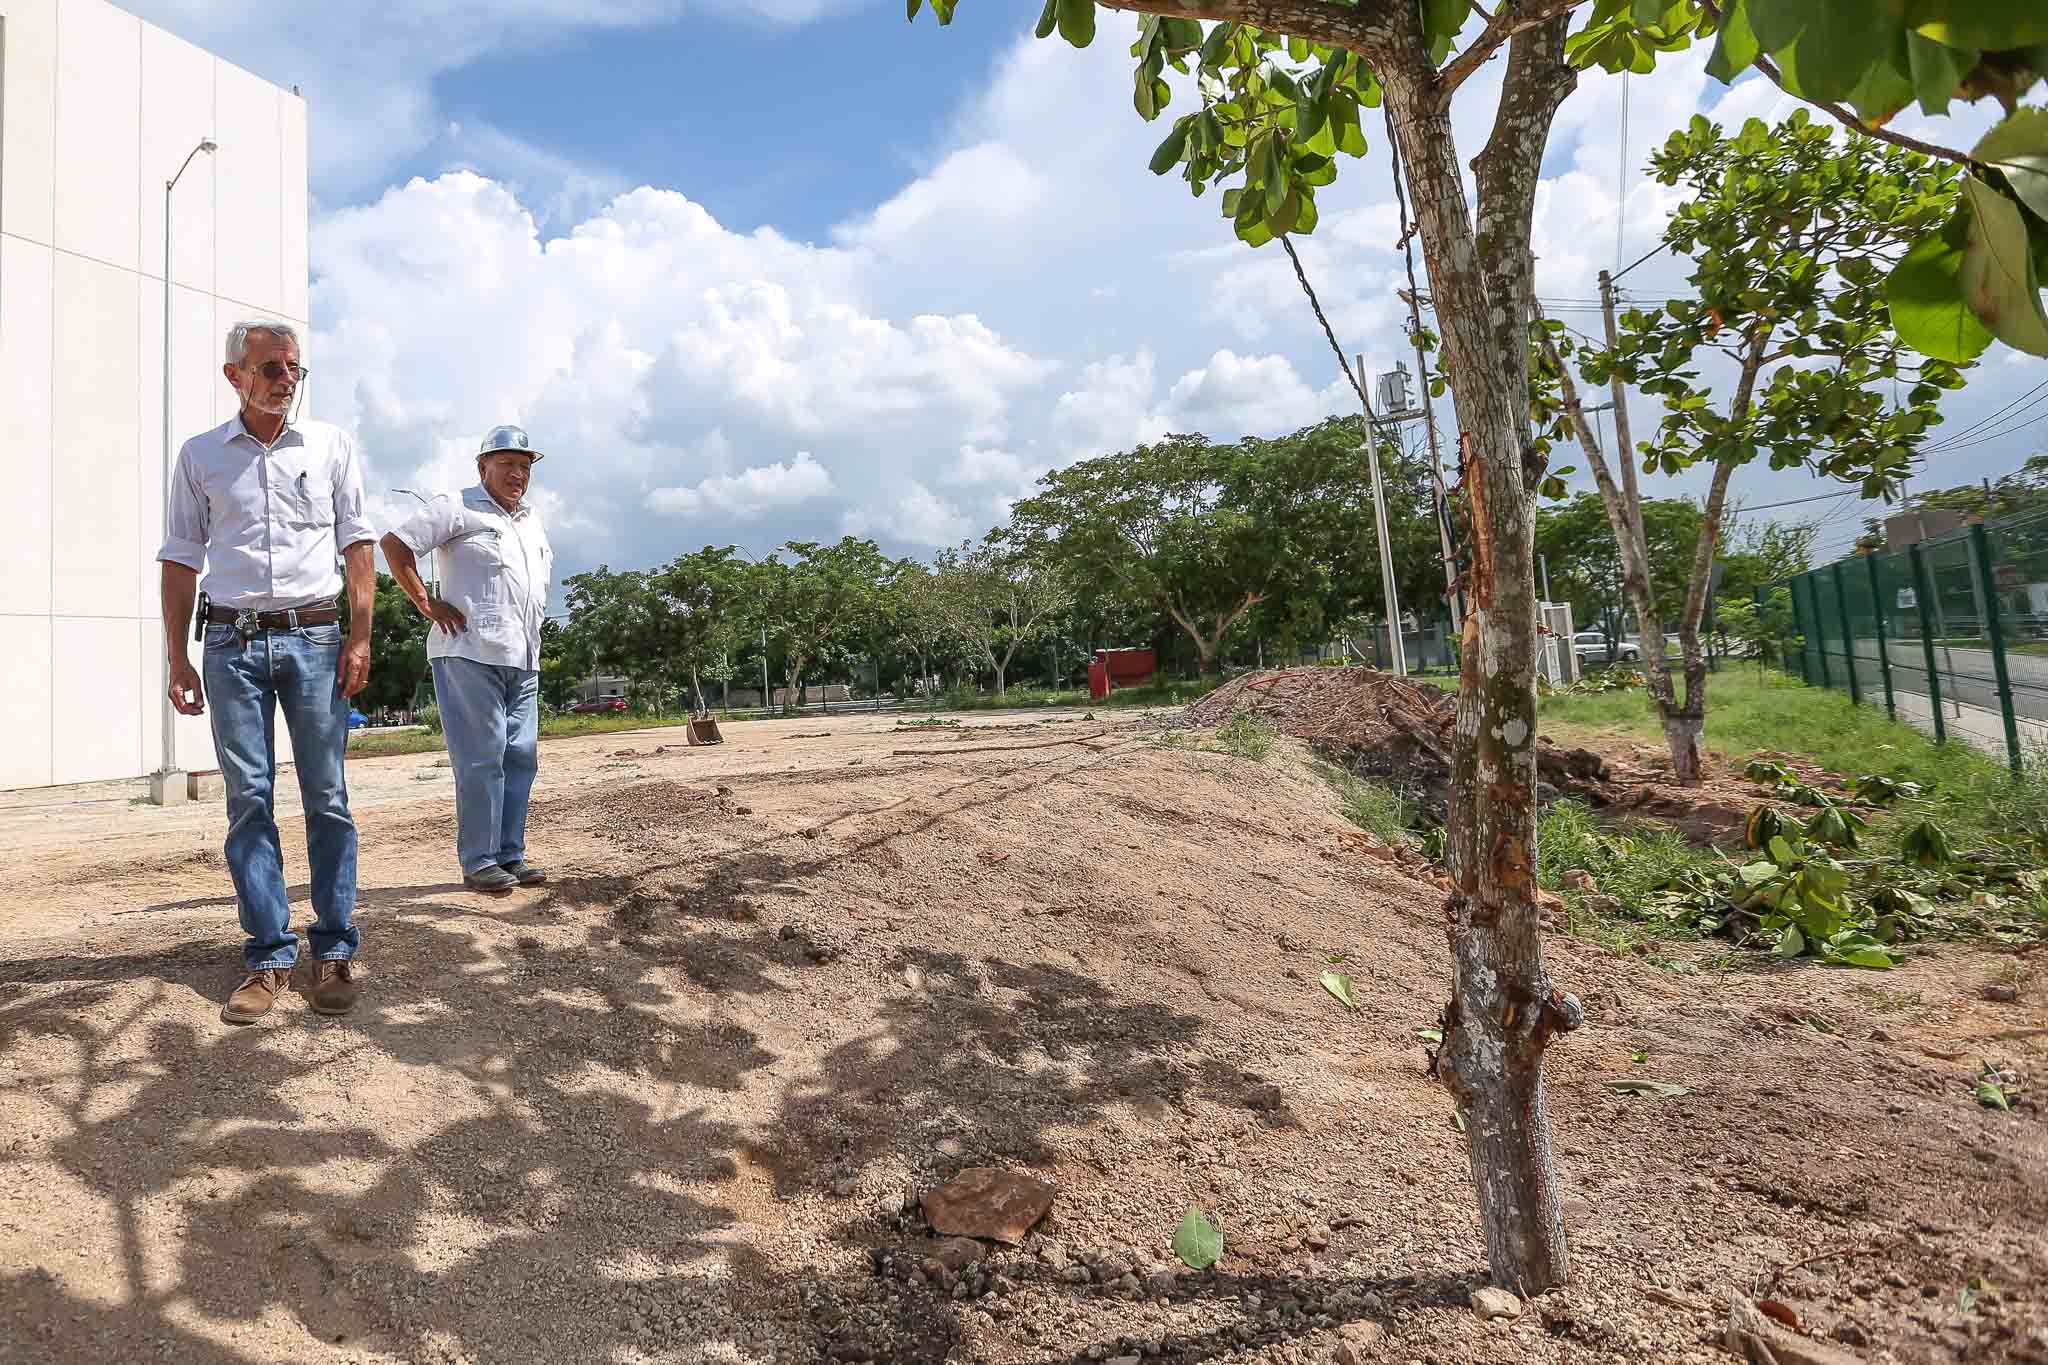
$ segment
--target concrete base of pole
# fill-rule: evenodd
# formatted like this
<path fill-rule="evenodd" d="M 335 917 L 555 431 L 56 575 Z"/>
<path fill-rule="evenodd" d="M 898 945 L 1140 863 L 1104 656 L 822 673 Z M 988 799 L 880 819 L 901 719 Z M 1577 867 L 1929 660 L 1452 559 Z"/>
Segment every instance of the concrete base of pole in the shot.
<path fill-rule="evenodd" d="M 182 771 L 173 769 L 155 773 L 150 776 L 149 802 L 156 806 L 171 806 L 184 804 L 189 800 L 188 775 Z"/>

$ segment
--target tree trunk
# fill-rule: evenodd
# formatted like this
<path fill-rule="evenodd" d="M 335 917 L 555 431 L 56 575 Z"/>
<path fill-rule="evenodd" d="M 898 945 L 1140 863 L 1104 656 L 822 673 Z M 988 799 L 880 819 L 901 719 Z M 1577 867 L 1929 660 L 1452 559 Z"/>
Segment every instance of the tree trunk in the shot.
<path fill-rule="evenodd" d="M 996 695 L 1001 700 L 1006 694 L 1005 686 L 1006 666 L 1007 660 L 997 661 L 991 655 L 991 663 L 995 673 Z"/>
<path fill-rule="evenodd" d="M 1481 200 L 1476 230 L 1465 197 L 1449 111 L 1421 61 L 1387 63 L 1381 73 L 1389 111 L 1407 168 L 1462 436 L 1461 472 L 1469 510 L 1468 613 L 1464 619 L 1448 832 L 1448 861 L 1454 886 L 1446 905 L 1454 978 L 1437 1065 L 1466 1122 L 1472 1171 L 1494 1281 L 1527 1296 L 1563 1284 L 1569 1264 L 1544 1098 L 1541 1058 L 1550 1035 L 1578 1026 L 1578 1002 L 1552 989 L 1545 972 L 1536 906 L 1536 601 L 1533 546 L 1534 498 L 1542 473 L 1529 426 L 1527 326 L 1535 302 L 1529 232 L 1535 187 L 1551 119 L 1576 78 L 1562 58 L 1566 21 L 1558 17 L 1513 38 L 1493 135 L 1474 164 Z"/>

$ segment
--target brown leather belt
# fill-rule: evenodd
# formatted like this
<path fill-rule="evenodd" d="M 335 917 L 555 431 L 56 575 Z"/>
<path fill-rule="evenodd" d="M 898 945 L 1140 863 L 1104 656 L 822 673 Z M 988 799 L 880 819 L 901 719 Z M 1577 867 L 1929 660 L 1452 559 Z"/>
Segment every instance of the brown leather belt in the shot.
<path fill-rule="evenodd" d="M 340 610 L 334 606 L 316 606 L 293 609 L 246 613 L 254 618 L 253 630 L 281 630 L 336 624 L 340 619 Z M 218 625 L 237 625 L 246 615 L 235 608 L 211 605 L 205 615 L 207 623 Z"/>

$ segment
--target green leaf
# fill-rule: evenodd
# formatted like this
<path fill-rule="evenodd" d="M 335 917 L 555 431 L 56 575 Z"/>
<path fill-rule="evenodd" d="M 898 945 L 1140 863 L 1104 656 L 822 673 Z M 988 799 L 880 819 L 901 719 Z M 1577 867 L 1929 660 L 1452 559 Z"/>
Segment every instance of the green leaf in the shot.
<path fill-rule="evenodd" d="M 1189 115 L 1177 121 L 1168 135 L 1155 150 L 1148 164 L 1149 168 L 1154 174 L 1163 175 L 1172 169 L 1182 158 L 1194 115 Z"/>
<path fill-rule="evenodd" d="M 1057 0 L 1058 12 L 1058 28 L 1063 38 L 1076 48 L 1085 48 L 1091 44 L 1095 33 L 1095 9 L 1094 0 Z"/>
<path fill-rule="evenodd" d="M 1781 836 L 1771 838 L 1768 846 L 1768 850 L 1773 861 L 1782 866 L 1796 861 L 1796 855 L 1789 842 Z"/>
<path fill-rule="evenodd" d="M 1775 53 L 1793 44 L 1806 29 L 1810 14 L 1811 0 L 1749 0 L 1747 15 L 1754 37 L 1763 50 Z"/>
<path fill-rule="evenodd" d="M 1736 76 L 1753 64 L 1760 52 L 1758 41 L 1750 23 L 1747 11 L 1749 0 L 1733 0 L 1723 8 L 1723 18 L 1714 51 L 1706 69 L 1710 76 L 1724 83 L 1732 83 Z"/>
<path fill-rule="evenodd" d="M 1203 67 L 1214 69 L 1219 67 L 1234 40 L 1238 26 L 1234 21 L 1216 23 L 1210 30 L 1201 48 L 1199 60 Z"/>
<path fill-rule="evenodd" d="M 2048 356 L 2048 313 L 2043 310 L 2026 224 L 2018 206 L 1973 174 L 1964 179 L 1964 191 L 1971 213 L 1970 235 L 1959 274 L 1963 294 L 1977 316 L 1997 338 L 2022 351 Z"/>
<path fill-rule="evenodd" d="M 1429 41 L 1435 60 L 1442 61 L 1437 49 L 1441 43 L 1444 52 L 1448 52 L 1450 44 L 1454 43 L 1471 13 L 1471 0 L 1420 0 L 1425 38 Z"/>
<path fill-rule="evenodd" d="M 1800 929 L 1795 925 L 1788 925 L 1783 932 L 1775 950 L 1775 956 L 1784 959 L 1790 959 L 1801 955 L 1806 949 L 1806 941 Z"/>
<path fill-rule="evenodd" d="M 1290 176 L 1279 137 L 1275 136 L 1266 141 L 1266 162 L 1262 168 L 1266 214 L 1269 220 L 1277 218 L 1285 204 L 1290 190 Z"/>
<path fill-rule="evenodd" d="M 1631 1062 L 1637 1064 L 1644 1064 L 1647 1060 L 1648 1054 L 1646 1050 L 1634 1050 L 1631 1054 Z"/>
<path fill-rule="evenodd" d="M 1042 39 L 1050 36 L 1057 27 L 1059 0 L 1045 0 L 1041 15 L 1034 30 L 1035 37 Z M 917 0 L 912 0 L 913 6 Z"/>
<path fill-rule="evenodd" d="M 1977 1081 L 1974 1092 L 1976 1100 L 1983 1106 L 2006 1112 L 2010 1111 L 2011 1105 L 2002 1087 L 1994 1079 L 1982 1078 Z"/>
<path fill-rule="evenodd" d="M 2026 47 L 2048 41 L 2048 18 L 2033 0 L 1910 0 L 1905 9 L 1905 23 L 1925 36 L 1956 48 L 2002 50 Z"/>
<path fill-rule="evenodd" d="M 1441 1029 L 1434 1027 L 1420 1027 L 1415 1030 L 1417 1040 L 1426 1043 L 1440 1044 L 1444 1041 Z"/>
<path fill-rule="evenodd" d="M 1756 32 L 1765 47 L 1775 50 L 1787 89 L 1814 101 L 1835 101 L 1847 97 L 1876 65 L 1885 61 L 1897 32 L 1874 20 L 1867 0 L 1795 0 L 1805 13 L 1802 30 L 1796 41 L 1781 50 L 1764 37 L 1760 18 Z"/>
<path fill-rule="evenodd" d="M 1996 167 L 2004 174 L 2013 192 L 2039 217 L 2048 221 L 2048 108 L 2022 107 L 1991 129 L 1974 147 L 1972 155 L 1980 161 Z"/>
<path fill-rule="evenodd" d="M 1331 972 L 1324 972 L 1319 980 L 1326 991 L 1351 1011 L 1356 1012 L 1361 1008 L 1354 994 L 1352 978 L 1346 974 Z"/>
<path fill-rule="evenodd" d="M 1922 237 L 1889 273 L 1884 287 L 1893 326 L 1905 344 L 1933 359 L 1959 365 L 1974 359 L 1990 345 L 1991 332 L 1971 309 L 1962 290 L 1961 273 L 1964 251 L 1960 241 L 1966 228 L 1967 210 L 1960 208 L 1947 229 Z"/>
<path fill-rule="evenodd" d="M 1691 1093 L 1688 1087 L 1672 1083 L 1640 1078 L 1629 1078 L 1603 1081 L 1603 1086 L 1620 1093 L 1635 1095 L 1652 1095 L 1660 1097 L 1679 1097 Z"/>
<path fill-rule="evenodd" d="M 1207 1270 L 1221 1258 L 1224 1244 L 1221 1230 L 1198 1206 L 1190 1204 L 1174 1235 L 1172 1247 L 1184 1264 L 1196 1271 Z"/>
<path fill-rule="evenodd" d="M 1966 54 L 1929 39 L 1914 31 L 1908 30 L 1906 36 L 1911 75 L 1916 94 L 1924 111 L 1938 115 L 1946 113 L 1950 102 L 1969 67 L 1974 64 L 1974 54 Z"/>

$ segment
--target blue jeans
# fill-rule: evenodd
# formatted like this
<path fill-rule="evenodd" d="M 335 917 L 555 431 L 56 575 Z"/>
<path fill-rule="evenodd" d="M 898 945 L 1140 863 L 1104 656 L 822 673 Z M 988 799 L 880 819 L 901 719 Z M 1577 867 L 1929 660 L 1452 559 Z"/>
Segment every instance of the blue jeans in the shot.
<path fill-rule="evenodd" d="M 437 700 L 456 786 L 458 827 L 457 852 L 464 875 L 523 860 L 528 806 L 538 767 L 537 671 L 444 656 L 431 661 Z"/>
<path fill-rule="evenodd" d="M 353 919 L 356 897 L 358 840 L 348 808 L 344 771 L 349 705 L 338 689 L 339 626 L 326 626 L 265 632 L 244 644 L 232 627 L 214 625 L 207 629 L 202 673 L 205 696 L 226 793 L 229 825 L 224 851 L 235 887 L 249 970 L 294 967 L 299 942 L 289 928 L 290 908 L 274 811 L 276 711 L 281 708 L 292 743 L 305 817 L 314 921 L 310 931 L 311 953 L 320 960 L 351 959 L 360 943 Z"/>

